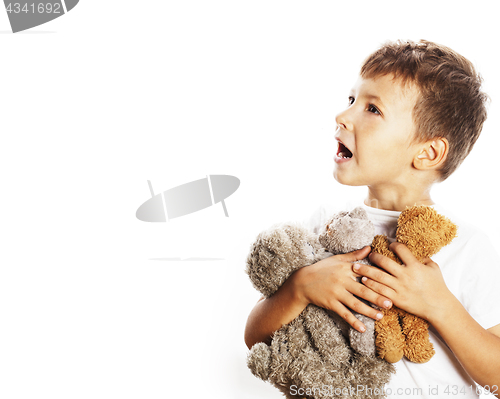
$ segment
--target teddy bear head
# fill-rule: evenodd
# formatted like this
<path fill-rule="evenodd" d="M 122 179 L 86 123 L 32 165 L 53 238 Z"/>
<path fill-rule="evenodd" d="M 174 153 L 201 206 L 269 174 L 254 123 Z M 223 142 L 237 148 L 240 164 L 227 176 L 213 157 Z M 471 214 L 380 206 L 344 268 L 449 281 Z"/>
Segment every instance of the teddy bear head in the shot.
<path fill-rule="evenodd" d="M 398 225 L 396 235 L 397 241 L 403 243 L 410 249 L 417 259 L 421 260 L 437 253 L 442 247 L 448 245 L 456 236 L 458 227 L 445 217 L 437 213 L 436 210 L 428 206 L 413 206 L 403 211 L 398 218 Z"/>
<path fill-rule="evenodd" d="M 368 218 L 366 211 L 362 207 L 358 207 L 350 212 L 344 211 L 337 214 L 326 224 L 325 229 L 319 236 L 319 240 L 326 250 L 334 255 L 351 252 L 371 245 L 375 234 L 374 226 Z"/>
<path fill-rule="evenodd" d="M 288 278 L 293 272 L 302 267 L 310 265 L 324 258 L 324 249 L 319 242 L 316 234 L 297 224 L 280 224 L 260 233 L 252 246 L 246 262 L 246 271 L 254 287 L 266 297 L 270 297 Z"/>

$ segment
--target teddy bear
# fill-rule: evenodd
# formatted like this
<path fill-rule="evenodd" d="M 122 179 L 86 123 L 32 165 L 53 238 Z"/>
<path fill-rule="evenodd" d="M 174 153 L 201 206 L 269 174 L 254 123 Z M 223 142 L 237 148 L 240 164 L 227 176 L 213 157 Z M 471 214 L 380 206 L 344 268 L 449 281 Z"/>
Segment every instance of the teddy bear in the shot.
<path fill-rule="evenodd" d="M 375 322 L 376 342 L 378 356 L 390 363 L 398 362 L 404 356 L 409 360 L 416 363 L 424 363 L 430 360 L 435 353 L 432 344 L 429 340 L 428 325 L 427 321 L 394 306 L 389 309 L 380 309 L 384 316 L 381 320 Z M 455 238 L 458 227 L 445 217 L 437 213 L 432 207 L 420 205 L 407 208 L 400 215 L 397 222 L 396 241 L 405 244 L 420 262 L 438 252 L 443 247 L 449 244 Z M 389 248 L 390 243 L 388 237 L 381 235 L 376 235 L 372 245 L 372 251 L 384 255 L 402 265 L 402 261 Z"/>
<path fill-rule="evenodd" d="M 310 303 L 298 317 L 274 333 L 270 344 L 258 343 L 253 346 L 248 354 L 247 365 L 255 376 L 270 382 L 289 398 L 296 398 L 295 393 L 300 392 L 309 398 L 318 399 L 336 397 L 348 397 L 371 398 L 384 396 L 384 387 L 394 370 L 392 365 L 376 356 L 375 352 L 374 321 L 368 318 L 362 319 L 368 330 L 363 333 L 356 332 L 340 316 Z M 268 298 L 278 290 L 293 272 L 334 254 L 350 252 L 371 244 L 374 237 L 374 230 L 362 207 L 350 212 L 344 212 L 334 216 L 319 236 L 296 224 L 279 224 L 259 234 L 252 246 L 248 256 L 246 270 L 255 288 Z"/>

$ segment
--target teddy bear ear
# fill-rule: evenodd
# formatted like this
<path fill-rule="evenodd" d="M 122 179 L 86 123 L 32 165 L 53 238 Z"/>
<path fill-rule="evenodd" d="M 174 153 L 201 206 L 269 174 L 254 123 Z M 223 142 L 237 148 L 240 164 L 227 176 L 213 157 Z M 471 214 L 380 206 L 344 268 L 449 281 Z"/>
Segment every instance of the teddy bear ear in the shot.
<path fill-rule="evenodd" d="M 360 219 L 364 219 L 368 220 L 368 216 L 366 211 L 362 207 L 358 207 L 356 208 L 350 212 L 350 216 L 354 218 Z"/>

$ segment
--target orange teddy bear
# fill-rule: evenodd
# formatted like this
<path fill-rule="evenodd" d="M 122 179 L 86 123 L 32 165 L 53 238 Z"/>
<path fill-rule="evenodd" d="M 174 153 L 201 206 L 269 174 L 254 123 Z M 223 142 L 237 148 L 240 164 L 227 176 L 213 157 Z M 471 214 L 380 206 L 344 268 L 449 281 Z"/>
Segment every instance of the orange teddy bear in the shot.
<path fill-rule="evenodd" d="M 389 310 L 382 309 L 384 317 L 375 323 L 377 355 L 390 363 L 398 362 L 404 356 L 411 361 L 417 363 L 424 363 L 431 359 L 435 352 L 429 339 L 428 322 L 394 306 Z M 439 214 L 433 208 L 426 206 L 413 206 L 402 212 L 398 219 L 396 238 L 397 242 L 405 244 L 419 261 L 423 260 L 437 253 L 443 247 L 449 244 L 456 235 L 457 227 L 450 220 Z M 373 239 L 372 251 L 387 256 L 402 265 L 401 261 L 389 248 L 389 241 L 386 236 L 378 235 Z"/>

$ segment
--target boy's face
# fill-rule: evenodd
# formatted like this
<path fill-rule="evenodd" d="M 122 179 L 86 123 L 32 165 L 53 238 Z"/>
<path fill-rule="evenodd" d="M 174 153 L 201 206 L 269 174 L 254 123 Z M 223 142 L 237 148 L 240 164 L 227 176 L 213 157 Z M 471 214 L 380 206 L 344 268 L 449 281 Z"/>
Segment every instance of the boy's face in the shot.
<path fill-rule="evenodd" d="M 339 141 L 335 161 L 334 177 L 339 183 L 353 186 L 364 185 L 374 188 L 395 187 L 400 187 L 411 185 L 411 176 L 414 171 L 412 167 L 413 159 L 418 150 L 417 144 L 413 142 L 415 128 L 412 116 L 418 93 L 415 87 L 409 86 L 403 88 L 399 80 L 393 80 L 392 75 L 386 75 L 371 79 L 359 78 L 351 92 L 347 109 L 336 116 L 337 128 L 335 138 Z"/>

